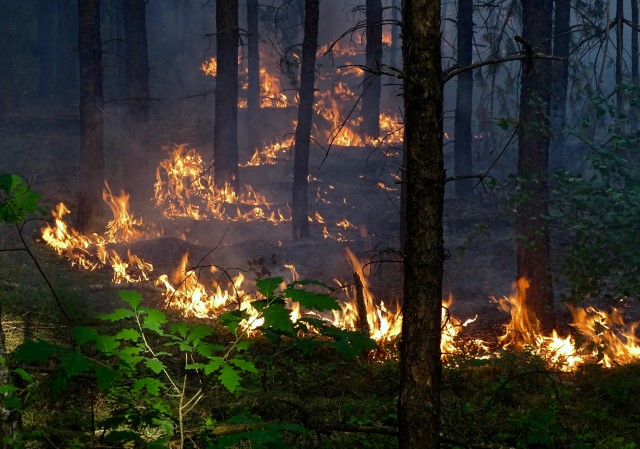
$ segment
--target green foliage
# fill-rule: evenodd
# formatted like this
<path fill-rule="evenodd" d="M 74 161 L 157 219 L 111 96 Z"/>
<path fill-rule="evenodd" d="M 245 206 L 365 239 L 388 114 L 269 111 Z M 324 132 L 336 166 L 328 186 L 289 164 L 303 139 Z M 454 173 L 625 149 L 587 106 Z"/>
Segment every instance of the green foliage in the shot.
<path fill-rule="evenodd" d="M 22 222 L 28 214 L 37 213 L 45 214 L 44 209 L 38 205 L 40 199 L 40 195 L 30 189 L 29 185 L 24 182 L 21 177 L 13 174 L 6 174 L 0 173 L 0 222 L 5 222 L 15 224 Z"/>
<path fill-rule="evenodd" d="M 571 285 L 571 298 L 578 301 L 586 297 L 602 298 L 606 297 L 619 298 L 640 294 L 640 272 L 637 268 L 640 264 L 640 235 L 636 230 L 636 225 L 640 220 L 640 172 L 634 161 L 635 156 L 628 151 L 632 143 L 625 140 L 622 135 L 618 135 L 610 147 L 597 149 L 584 160 L 590 171 L 586 176 L 578 176 L 565 172 L 556 174 L 557 186 L 555 190 L 553 208 L 550 218 L 569 234 L 570 238 L 562 254 L 561 273 Z"/>

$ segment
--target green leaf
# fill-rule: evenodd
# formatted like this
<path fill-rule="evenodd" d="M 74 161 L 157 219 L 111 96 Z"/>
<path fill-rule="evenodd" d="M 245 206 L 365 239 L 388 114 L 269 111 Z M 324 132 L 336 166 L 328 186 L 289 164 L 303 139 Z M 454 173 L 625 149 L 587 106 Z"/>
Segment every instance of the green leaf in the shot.
<path fill-rule="evenodd" d="M 120 331 L 116 334 L 114 338 L 120 340 L 124 340 L 129 341 L 136 342 L 141 338 L 141 334 L 136 330 L 131 328 L 125 328 Z"/>
<path fill-rule="evenodd" d="M 285 308 L 284 304 L 278 303 L 274 304 L 271 304 L 263 310 L 264 324 L 260 327 L 263 329 L 270 329 L 292 335 L 294 334 L 294 325 L 290 317 L 291 311 Z"/>
<path fill-rule="evenodd" d="M 247 360 L 241 359 L 232 358 L 228 362 L 234 365 L 241 370 L 244 371 L 252 373 L 258 373 L 258 371 L 255 366 L 252 362 Z"/>
<path fill-rule="evenodd" d="M 58 370 L 52 374 L 50 384 L 50 388 L 51 394 L 54 398 L 58 398 L 68 389 L 70 382 L 69 378 L 64 370 Z"/>
<path fill-rule="evenodd" d="M 165 365 L 159 360 L 155 358 L 151 358 L 153 359 L 146 359 L 145 361 L 145 365 L 152 371 L 156 374 L 159 374 L 165 367 Z"/>
<path fill-rule="evenodd" d="M 28 383 L 31 383 L 33 380 L 31 376 L 22 368 L 17 368 L 16 370 L 15 368 L 15 373 L 23 380 Z"/>
<path fill-rule="evenodd" d="M 330 337 L 335 341 L 331 344 L 342 358 L 347 359 L 356 357 L 366 351 L 374 349 L 377 347 L 376 343 L 368 336 L 357 332 L 340 329 L 334 326 L 326 327 L 322 330 L 322 335 Z"/>
<path fill-rule="evenodd" d="M 4 385 L 0 386 L 0 395 L 13 392 L 20 391 L 20 388 L 17 387 L 13 385 Z"/>
<path fill-rule="evenodd" d="M 172 324 L 169 328 L 170 332 L 173 334 L 177 333 L 182 339 L 186 339 L 189 330 L 191 326 L 186 323 L 176 323 Z"/>
<path fill-rule="evenodd" d="M 240 323 L 249 317 L 248 313 L 244 311 L 238 310 L 234 310 L 223 314 L 218 317 L 220 324 L 227 328 L 232 334 L 236 335 Z"/>
<path fill-rule="evenodd" d="M 156 379 L 151 378 L 143 378 L 136 380 L 132 387 L 132 392 L 139 392 L 143 389 L 145 389 L 151 394 L 155 396 L 159 396 L 160 390 L 164 387 L 163 383 Z"/>
<path fill-rule="evenodd" d="M 164 333 L 160 326 L 168 322 L 166 315 L 162 311 L 155 309 L 144 309 L 146 315 L 143 322 L 142 327 L 153 331 L 160 335 L 164 335 Z"/>
<path fill-rule="evenodd" d="M 305 290 L 290 288 L 288 287 L 285 291 L 285 296 L 290 298 L 292 301 L 299 302 L 301 306 L 311 310 L 323 311 L 328 310 L 338 310 L 340 307 L 336 299 L 327 294 L 312 292 Z"/>
<path fill-rule="evenodd" d="M 74 377 L 90 369 L 90 366 L 85 356 L 76 351 L 68 351 L 61 359 L 61 366 L 64 370 L 69 378 Z"/>
<path fill-rule="evenodd" d="M 27 363 L 38 362 L 44 362 L 48 361 L 50 357 L 66 353 L 68 349 L 61 346 L 51 344 L 44 341 L 39 340 L 37 341 L 27 341 L 23 343 L 14 351 L 13 356 L 16 361 L 29 362 Z"/>
<path fill-rule="evenodd" d="M 256 280 L 256 285 L 259 291 L 264 297 L 268 298 L 272 297 L 274 292 L 278 287 L 284 280 L 282 277 L 275 277 L 271 278 L 261 279 Z"/>
<path fill-rule="evenodd" d="M 249 348 L 252 344 L 252 342 L 247 340 L 243 340 L 245 341 L 240 341 L 236 343 L 235 349 L 238 351 L 245 351 L 249 349 Z"/>
<path fill-rule="evenodd" d="M 238 371 L 229 365 L 225 364 L 220 370 L 218 378 L 223 386 L 232 393 L 234 393 L 238 387 L 240 382 L 241 378 Z"/>
<path fill-rule="evenodd" d="M 219 369 L 224 363 L 224 359 L 221 357 L 215 356 L 217 357 L 212 357 L 209 361 L 204 367 L 204 371 L 206 375 L 212 374 L 213 373 Z"/>
<path fill-rule="evenodd" d="M 109 314 L 98 315 L 98 318 L 107 321 L 115 322 L 124 319 L 135 317 L 135 311 L 128 309 L 120 308 Z"/>
<path fill-rule="evenodd" d="M 219 352 L 224 350 L 224 347 L 221 345 L 206 343 L 200 343 L 195 347 L 195 351 L 204 357 L 211 357 L 215 351 Z"/>
<path fill-rule="evenodd" d="M 81 346 L 86 343 L 91 341 L 95 341 L 98 336 L 97 330 L 92 327 L 79 326 L 75 326 L 73 330 L 74 339 L 77 345 Z"/>
<path fill-rule="evenodd" d="M 113 336 L 99 335 L 96 339 L 96 348 L 104 354 L 107 355 L 113 355 L 116 349 L 120 346 L 120 342 Z"/>
<path fill-rule="evenodd" d="M 21 410 L 23 405 L 23 403 L 21 399 L 17 397 L 10 396 L 3 398 L 3 404 L 4 408 L 11 410 Z"/>
<path fill-rule="evenodd" d="M 122 363 L 132 369 L 134 369 L 137 364 L 141 362 L 145 358 L 139 354 L 143 351 L 141 347 L 127 347 L 120 350 L 118 354 Z"/>
<path fill-rule="evenodd" d="M 196 346 L 202 338 L 208 337 L 213 334 L 213 330 L 209 326 L 201 325 L 197 325 L 192 328 L 186 340 L 187 343 L 192 343 Z"/>
<path fill-rule="evenodd" d="M 142 298 L 139 292 L 130 290 L 122 290 L 118 292 L 121 299 L 125 302 L 130 305 L 130 306 L 133 311 L 137 311 L 139 305 L 142 301 Z"/>
<path fill-rule="evenodd" d="M 93 370 L 96 376 L 97 387 L 99 391 L 104 391 L 110 388 L 114 384 L 118 377 L 117 371 L 108 367 L 100 365 L 94 365 Z"/>

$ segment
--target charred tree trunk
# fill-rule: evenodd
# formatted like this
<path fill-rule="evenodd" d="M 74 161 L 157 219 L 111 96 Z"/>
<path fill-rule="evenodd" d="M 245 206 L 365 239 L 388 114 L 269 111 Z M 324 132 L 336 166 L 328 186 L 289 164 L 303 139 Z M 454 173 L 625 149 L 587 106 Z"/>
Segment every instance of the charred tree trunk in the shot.
<path fill-rule="evenodd" d="M 125 16 L 127 6 L 123 4 L 123 0 L 112 0 L 109 7 L 111 50 L 115 75 L 114 79 L 115 85 L 115 95 L 120 98 L 126 97 L 128 92 L 127 83 L 127 57 L 126 42 L 127 38 L 125 29 L 126 25 L 124 21 L 128 20 Z"/>
<path fill-rule="evenodd" d="M 471 122 L 473 102 L 473 72 L 469 70 L 461 73 L 457 78 L 455 121 L 454 136 L 455 147 L 454 160 L 454 175 L 459 176 L 470 175 L 472 170 L 472 135 Z M 473 39 L 473 0 L 459 0 L 457 14 L 457 58 L 458 66 L 463 67 L 468 66 L 472 63 Z M 468 195 L 472 192 L 473 184 L 472 178 L 456 181 L 455 186 L 455 193 L 461 196 Z"/>
<path fill-rule="evenodd" d="M 366 67 L 374 73 L 367 72 L 363 81 L 362 112 L 363 121 L 362 128 L 362 134 L 367 137 L 372 138 L 378 137 L 380 133 L 379 120 L 380 111 L 381 79 L 379 72 L 381 68 L 382 60 L 382 4 L 381 0 L 366 0 Z"/>
<path fill-rule="evenodd" d="M 55 3 L 49 0 L 40 0 L 36 3 L 36 7 L 38 26 L 38 37 L 39 71 L 38 94 L 40 98 L 48 100 L 52 93 L 54 68 L 55 34 Z"/>
<path fill-rule="evenodd" d="M 126 136 L 127 159 L 123 166 L 123 177 L 125 189 L 131 194 L 131 203 L 138 208 L 148 203 L 147 199 L 152 196 L 153 175 L 150 164 L 148 123 L 149 119 L 149 73 L 146 19 L 146 0 L 122 0 L 122 7 L 124 23 L 126 91 L 126 122 L 125 126 Z"/>
<path fill-rule="evenodd" d="M 404 255 L 404 288 L 402 338 L 400 348 L 400 386 L 398 420 L 399 449 L 439 448 L 439 433 L 441 366 L 440 352 L 442 280 L 444 259 L 443 228 L 443 209 L 445 176 L 443 158 L 443 86 L 441 62 L 440 5 L 439 0 L 405 0 L 403 10 L 403 33 L 405 140 L 407 156 L 406 175 L 406 216 L 407 236 Z"/>
<path fill-rule="evenodd" d="M 640 83 L 639 62 L 638 33 L 638 26 L 639 22 L 638 17 L 638 0 L 630 0 L 631 12 L 631 20 L 632 24 L 631 29 L 631 79 L 632 85 L 637 89 Z M 634 132 L 638 130 L 638 112 L 636 107 L 632 107 L 631 110 L 630 131 Z"/>
<path fill-rule="evenodd" d="M 238 0 L 226 0 L 216 2 L 216 20 L 217 70 L 215 96 L 214 153 L 214 179 L 217 187 L 221 188 L 228 183 L 237 193 L 239 185 L 238 172 L 237 111 L 238 93 L 238 44 L 239 40 L 238 19 Z"/>
<path fill-rule="evenodd" d="M 550 148 L 551 167 L 562 168 L 564 164 L 564 145 L 565 141 L 564 130 L 566 119 L 566 108 L 568 88 L 570 38 L 570 22 L 571 0 L 555 0 L 553 55 L 563 59 L 552 62 L 551 101 L 551 127 L 554 134 Z"/>
<path fill-rule="evenodd" d="M 624 115 L 624 95 L 622 83 L 623 68 L 624 22 L 624 0 L 616 0 L 616 15 L 615 19 L 616 25 L 616 51 L 615 66 L 616 98 L 616 111 L 619 119 Z"/>
<path fill-rule="evenodd" d="M 295 137 L 293 184 L 292 199 L 292 215 L 293 239 L 308 238 L 310 234 L 308 215 L 308 172 L 311 130 L 313 119 L 313 112 L 315 68 L 318 34 L 319 10 L 319 0 L 305 0 L 304 36 L 302 49 L 301 76 L 299 94 L 298 120 Z"/>
<path fill-rule="evenodd" d="M 392 39 L 390 53 L 390 65 L 396 67 L 397 55 L 399 47 L 400 33 L 401 27 L 399 23 L 400 19 L 400 6 L 398 0 L 393 0 L 392 3 Z"/>
<path fill-rule="evenodd" d="M 248 82 L 247 109 L 248 121 L 247 126 L 248 144 L 251 152 L 255 151 L 258 147 L 261 141 L 259 132 L 260 112 L 261 103 L 260 92 L 260 76 L 259 33 L 259 5 L 258 0 L 247 0 L 247 18 L 248 40 Z"/>
<path fill-rule="evenodd" d="M 88 231 L 96 225 L 96 221 L 102 216 L 102 187 L 104 172 L 103 139 L 103 100 L 102 55 L 100 27 L 100 0 L 78 0 L 79 36 L 80 88 L 80 104 L 81 138 L 79 174 L 79 192 L 77 222 L 77 228 L 82 232 Z"/>
<path fill-rule="evenodd" d="M 57 29 L 56 33 L 57 49 L 56 53 L 57 58 L 54 82 L 57 101 L 61 105 L 65 106 L 72 102 L 72 99 L 77 98 L 78 86 L 78 65 L 77 44 L 78 31 L 77 8 L 77 0 L 59 0 L 57 3 Z"/>
<path fill-rule="evenodd" d="M 520 126 L 518 130 L 518 173 L 523 194 L 517 212 L 517 275 L 528 279 L 531 285 L 527 292 L 526 305 L 536 316 L 545 330 L 553 327 L 553 288 L 550 270 L 551 264 L 549 231 L 546 219 L 548 215 L 548 182 L 549 114 L 551 74 L 549 61 L 541 59 L 530 59 L 522 68 L 520 102 Z M 536 50 L 549 55 L 552 30 L 552 1 L 548 0 L 522 1 L 523 40 Z"/>

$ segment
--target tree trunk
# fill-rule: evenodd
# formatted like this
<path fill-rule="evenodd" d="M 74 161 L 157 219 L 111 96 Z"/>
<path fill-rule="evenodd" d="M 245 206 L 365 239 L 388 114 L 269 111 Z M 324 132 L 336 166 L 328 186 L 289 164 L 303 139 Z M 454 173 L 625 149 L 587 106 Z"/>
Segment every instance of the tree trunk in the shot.
<path fill-rule="evenodd" d="M 366 0 L 366 65 L 368 69 L 376 72 L 380 71 L 382 63 L 382 4 L 381 0 Z M 365 137 L 372 138 L 378 137 L 380 133 L 379 121 L 381 88 L 381 76 L 376 73 L 365 73 L 365 78 L 363 82 L 362 111 L 363 122 L 362 123 L 362 133 Z"/>
<path fill-rule="evenodd" d="M 454 172 L 455 176 L 471 175 L 472 169 L 472 135 L 471 122 L 473 102 L 473 71 L 466 71 L 457 76 L 457 82 L 454 137 L 455 146 L 454 161 Z M 473 0 L 459 0 L 457 15 L 457 62 L 460 67 L 468 66 L 472 63 L 473 39 Z M 457 195 L 462 196 L 471 194 L 473 186 L 473 179 L 455 181 L 455 191 Z"/>
<path fill-rule="evenodd" d="M 397 56 L 399 45 L 400 35 L 400 31 L 401 27 L 399 23 L 400 19 L 400 6 L 398 0 L 392 0 L 392 34 L 392 39 L 390 51 L 390 66 L 396 67 Z"/>
<path fill-rule="evenodd" d="M 403 8 L 403 54 L 405 78 L 404 85 L 405 141 L 407 155 L 406 176 L 406 218 L 407 234 L 404 263 L 404 288 L 402 338 L 400 348 L 400 386 L 398 420 L 399 449 L 427 448 L 434 449 L 439 447 L 439 433 L 441 364 L 440 353 L 442 278 L 444 261 L 443 226 L 444 181 L 445 177 L 443 158 L 443 86 L 441 62 L 440 2 L 436 0 L 405 0 Z"/>
<path fill-rule="evenodd" d="M 623 68 L 624 22 L 624 0 L 616 0 L 616 15 L 615 19 L 616 25 L 616 51 L 615 68 L 616 110 L 619 120 L 624 113 L 624 95 L 622 83 Z"/>
<path fill-rule="evenodd" d="M 517 211 L 517 272 L 518 278 L 526 277 L 530 282 L 530 287 L 527 292 L 526 303 L 527 307 L 534 312 L 544 330 L 553 327 L 553 290 L 550 269 L 551 265 L 549 231 L 546 219 L 548 215 L 548 179 L 549 115 L 551 72 L 548 60 L 534 59 L 524 64 L 522 70 L 520 100 L 520 126 L 518 130 L 518 176 L 521 180 L 523 196 Z M 551 49 L 552 0 L 527 1 L 522 0 L 523 39 L 530 44 L 534 50 L 549 54 Z"/>
<path fill-rule="evenodd" d="M 247 133 L 249 141 L 248 143 L 251 154 L 257 149 L 260 144 L 260 115 L 261 100 L 260 95 L 260 69 L 259 65 L 260 61 L 259 46 L 259 5 L 258 0 L 247 0 L 247 18 L 248 40 L 248 84 L 247 107 Z"/>
<path fill-rule="evenodd" d="M 2 0 L 0 4 L 4 12 L 9 11 L 7 14 L 0 18 L 0 24 L 2 24 L 3 30 L 0 34 L 0 68 L 0 113 L 4 116 L 10 115 L 13 111 L 14 107 L 14 95 L 13 91 L 14 79 L 13 60 L 14 48 L 14 36 L 15 32 L 10 11 L 9 0 Z"/>
<path fill-rule="evenodd" d="M 553 51 L 553 55 L 563 59 L 559 61 L 553 61 L 551 68 L 552 72 L 550 109 L 551 113 L 551 127 L 554 133 L 550 148 L 551 166 L 555 168 L 564 168 L 564 145 L 565 141 L 564 130 L 566 122 L 566 108 L 568 88 L 570 40 L 570 24 L 571 0 L 555 0 Z"/>
<path fill-rule="evenodd" d="M 40 0 L 36 3 L 36 7 L 38 26 L 38 34 L 37 39 L 38 43 L 39 69 L 38 97 L 48 100 L 52 93 L 52 82 L 54 71 L 54 62 L 55 40 L 54 36 L 55 26 L 55 3 L 50 0 Z"/>
<path fill-rule="evenodd" d="M 82 232 L 89 231 L 97 225 L 96 221 L 102 217 L 102 188 L 104 172 L 103 141 L 103 85 L 101 61 L 102 57 L 100 26 L 100 0 L 78 0 L 79 36 L 80 90 L 81 145 L 80 150 L 79 179 L 79 194 L 77 218 L 77 228 Z"/>
<path fill-rule="evenodd" d="M 56 67 L 54 81 L 57 101 L 60 105 L 65 106 L 71 103 L 77 97 L 78 87 L 78 56 L 76 51 L 78 32 L 77 7 L 77 0 L 59 0 L 57 3 L 57 29 L 56 33 L 57 49 L 56 53 L 57 57 Z"/>
<path fill-rule="evenodd" d="M 632 24 L 631 29 L 631 81 L 633 86 L 637 89 L 640 82 L 639 65 L 638 30 L 638 0 L 630 0 L 631 12 L 631 20 Z M 638 112 L 636 107 L 632 107 L 630 113 L 631 117 L 630 124 L 630 129 L 633 133 L 638 130 Z"/>
<path fill-rule="evenodd" d="M 146 21 L 146 0 L 122 0 L 122 8 L 124 23 L 125 57 L 126 65 L 125 69 L 126 79 L 126 99 L 125 148 L 127 148 L 126 159 L 123 165 L 123 178 L 125 189 L 131 194 L 131 204 L 139 208 L 148 203 L 148 198 L 152 197 L 153 173 L 150 156 L 148 124 L 150 107 L 149 102 L 149 72 Z"/>
<path fill-rule="evenodd" d="M 319 0 L 305 0 L 304 35 L 302 49 L 301 76 L 299 94 L 298 121 L 295 136 L 294 165 L 292 200 L 292 215 L 293 239 L 306 238 L 310 236 L 308 216 L 308 171 L 311 129 L 313 120 L 313 112 L 315 68 L 318 34 L 319 10 Z"/>
<path fill-rule="evenodd" d="M 239 186 L 238 171 L 237 110 L 238 94 L 238 44 L 239 40 L 238 19 L 238 0 L 226 0 L 216 2 L 216 24 L 217 66 L 215 108 L 214 141 L 214 176 L 215 184 L 219 189 L 228 184 L 237 192 Z"/>
<path fill-rule="evenodd" d="M 112 25 L 111 24 L 112 51 L 114 52 L 115 74 L 115 88 L 116 96 L 120 98 L 126 97 L 128 92 L 127 69 L 128 62 L 127 44 L 126 18 L 127 11 L 125 11 L 126 6 L 124 0 L 113 0 L 110 9 Z M 146 32 L 145 28 L 141 29 Z"/>

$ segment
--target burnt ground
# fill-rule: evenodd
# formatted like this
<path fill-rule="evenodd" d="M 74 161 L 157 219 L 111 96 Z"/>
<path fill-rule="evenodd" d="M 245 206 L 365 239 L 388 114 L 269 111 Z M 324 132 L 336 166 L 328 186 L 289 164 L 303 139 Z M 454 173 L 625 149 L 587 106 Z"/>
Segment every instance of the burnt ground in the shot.
<path fill-rule="evenodd" d="M 391 250 L 398 248 L 399 218 L 399 187 L 392 176 L 397 173 L 399 158 L 394 151 L 333 146 L 323 164 L 325 150 L 314 145 L 311 158 L 310 213 L 317 211 L 324 217 L 329 232 L 335 236 L 340 232 L 347 242 L 322 238 L 323 224 L 312 223 L 312 240 L 292 241 L 290 223 L 275 225 L 266 222 L 228 223 L 213 220 L 198 222 L 186 219 L 166 220 L 152 210 L 143 212 L 143 219 L 163 229 L 163 236 L 132 243 L 132 252 L 153 263 L 156 275 L 173 271 L 183 253 L 188 250 L 191 264 L 213 264 L 225 268 L 251 269 L 249 261 L 258 261 L 272 275 L 289 275 L 284 264 L 293 264 L 302 278 L 317 279 L 333 285 L 335 279 L 348 283 L 353 277 L 344 249 L 349 248 L 361 259 L 371 261 L 370 282 L 376 297 L 388 303 L 401 297 L 401 266 Z M 459 199 L 448 193 L 445 206 L 445 244 L 449 255 L 445 267 L 444 293 L 451 292 L 455 298 L 452 313 L 462 318 L 479 315 L 478 326 L 506 319 L 487 298 L 508 294 L 516 273 L 513 230 L 504 214 L 501 199 L 479 193 L 471 199 Z M 30 180 L 34 189 L 42 194 L 46 209 L 63 200 L 73 212 L 76 196 L 79 125 L 74 109 L 40 111 L 0 120 L 0 171 L 19 173 Z M 212 150 L 213 125 L 195 113 L 191 119 L 156 121 L 151 144 L 157 149 L 158 160 L 164 156 L 160 147 L 182 142 L 196 146 L 206 159 Z M 285 208 L 290 199 L 292 154 L 282 154 L 277 165 L 241 168 L 241 182 L 251 184 L 255 190 L 265 195 L 275 207 Z M 118 146 L 117 111 L 111 111 L 105 123 L 105 147 L 107 178 L 113 189 L 117 190 L 127 150 Z M 290 113 L 272 109 L 265 117 L 265 141 L 272 141 L 282 137 L 288 130 L 282 131 L 283 123 L 291 124 Z M 345 218 L 356 227 L 347 230 L 337 227 L 335 223 Z M 27 234 L 33 243 L 41 247 L 36 224 L 32 233 Z M 87 297 L 87 307 L 96 309 L 95 298 Z M 71 275 L 81 278 L 87 274 L 75 271 Z M 248 160 L 249 155 L 241 153 L 240 162 Z M 65 264 L 64 260 L 52 258 L 54 264 Z M 242 147 L 244 131 L 240 130 L 240 142 Z"/>

